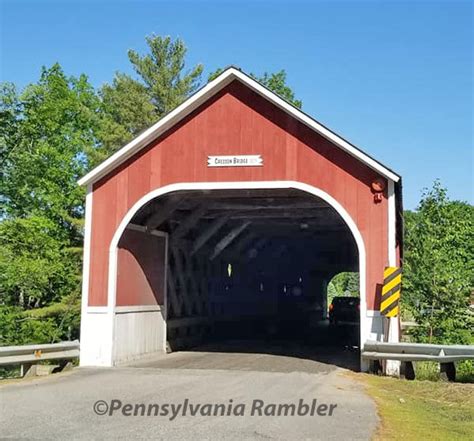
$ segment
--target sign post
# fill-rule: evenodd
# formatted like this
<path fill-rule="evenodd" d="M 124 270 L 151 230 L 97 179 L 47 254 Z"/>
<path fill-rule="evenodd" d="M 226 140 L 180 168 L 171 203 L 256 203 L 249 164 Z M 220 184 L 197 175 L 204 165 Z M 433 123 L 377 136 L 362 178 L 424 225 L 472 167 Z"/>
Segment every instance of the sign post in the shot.
<path fill-rule="evenodd" d="M 384 341 L 388 342 L 391 340 L 389 335 L 395 331 L 390 326 L 396 326 L 398 322 L 395 318 L 399 316 L 399 304 L 401 288 L 402 270 L 400 267 L 386 267 L 384 271 L 384 281 L 382 291 L 380 310 L 381 315 L 384 316 Z M 389 370 L 386 362 L 384 362 L 384 371 Z"/>
<path fill-rule="evenodd" d="M 395 317 L 399 315 L 399 303 L 401 287 L 402 269 L 399 267 L 386 267 L 384 271 L 384 281 L 382 291 L 380 310 L 382 315 L 386 317 Z"/>

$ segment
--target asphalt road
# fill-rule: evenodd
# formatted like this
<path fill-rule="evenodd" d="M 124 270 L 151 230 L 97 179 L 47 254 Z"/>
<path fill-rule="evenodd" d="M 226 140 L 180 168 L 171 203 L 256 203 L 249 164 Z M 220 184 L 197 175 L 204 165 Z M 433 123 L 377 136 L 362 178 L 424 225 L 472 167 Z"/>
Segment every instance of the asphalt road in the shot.
<path fill-rule="evenodd" d="M 115 368 L 77 368 L 70 372 L 35 379 L 4 383 L 0 388 L 0 437 L 16 439 L 156 439 L 179 440 L 249 440 L 253 439 L 310 440 L 369 440 L 374 432 L 378 421 L 374 403 L 344 369 L 320 361 L 275 354 L 248 353 L 244 354 L 195 351 L 177 353 L 150 359 L 132 366 Z"/>

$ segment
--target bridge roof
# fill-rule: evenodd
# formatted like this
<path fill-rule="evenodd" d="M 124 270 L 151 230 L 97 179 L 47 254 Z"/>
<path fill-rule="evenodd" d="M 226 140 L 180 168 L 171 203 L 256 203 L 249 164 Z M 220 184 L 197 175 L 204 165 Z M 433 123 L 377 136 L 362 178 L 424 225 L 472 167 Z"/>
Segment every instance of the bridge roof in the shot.
<path fill-rule="evenodd" d="M 386 178 L 395 182 L 400 181 L 400 176 L 328 128 L 296 107 L 286 101 L 238 68 L 231 66 L 223 71 L 220 75 L 203 87 L 168 114 L 163 117 L 156 123 L 144 131 L 123 147 L 79 180 L 78 185 L 85 185 L 92 184 L 106 175 L 162 134 L 171 128 L 233 81 L 237 80 L 276 106 L 330 141 L 336 146 L 342 149 Z"/>

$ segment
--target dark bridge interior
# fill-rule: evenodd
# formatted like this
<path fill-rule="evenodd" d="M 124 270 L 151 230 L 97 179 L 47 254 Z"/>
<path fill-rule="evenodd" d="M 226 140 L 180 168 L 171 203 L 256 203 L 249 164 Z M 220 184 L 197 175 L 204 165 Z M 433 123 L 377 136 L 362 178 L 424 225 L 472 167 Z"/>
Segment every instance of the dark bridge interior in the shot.
<path fill-rule="evenodd" d="M 169 232 L 167 338 L 171 350 L 186 349 L 211 341 L 218 341 L 220 346 L 227 341 L 254 341 L 260 339 L 275 341 L 304 341 L 312 346 L 333 345 L 344 347 L 358 346 L 359 331 L 353 326 L 349 329 L 332 329 L 327 324 L 327 285 L 333 276 L 344 271 L 358 271 L 358 252 L 352 234 L 339 214 L 323 200 L 299 190 L 287 189 L 246 190 L 219 190 L 179 192 L 169 194 L 151 201 L 134 216 L 131 223 L 145 227 L 150 231 L 157 230 Z M 250 342 L 246 347 L 251 350 Z"/>

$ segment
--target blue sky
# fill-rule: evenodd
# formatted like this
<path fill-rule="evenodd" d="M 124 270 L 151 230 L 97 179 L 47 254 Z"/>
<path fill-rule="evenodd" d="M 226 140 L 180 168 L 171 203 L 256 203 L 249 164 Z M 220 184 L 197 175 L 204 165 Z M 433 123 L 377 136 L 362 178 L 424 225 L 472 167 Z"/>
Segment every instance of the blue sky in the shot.
<path fill-rule="evenodd" d="M 414 208 L 419 200 L 422 188 L 430 186 L 437 177 L 447 187 L 452 198 L 473 201 L 474 186 L 473 169 L 473 3 L 465 1 L 418 2 L 354 1 L 311 2 L 271 1 L 238 2 L 222 1 L 165 2 L 148 0 L 82 1 L 69 0 L 60 2 L 47 1 L 1 0 L 1 35 L 0 79 L 14 82 L 20 87 L 37 80 L 41 66 L 59 62 L 68 74 L 75 75 L 85 72 L 96 87 L 111 80 L 115 71 L 131 72 L 125 51 L 132 48 L 142 52 L 146 49 L 144 37 L 152 33 L 182 38 L 188 47 L 188 66 L 203 62 L 206 73 L 233 63 L 249 72 L 260 73 L 286 69 L 290 86 L 302 101 L 304 110 L 403 176 L 405 208 Z"/>

